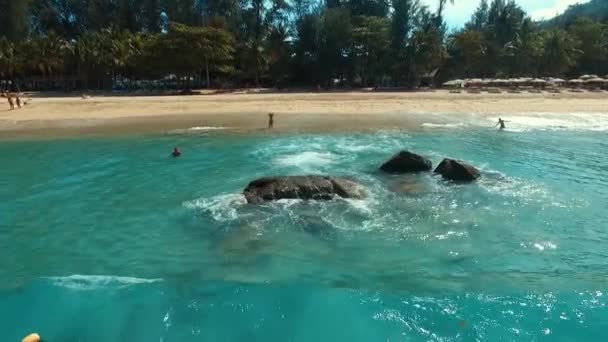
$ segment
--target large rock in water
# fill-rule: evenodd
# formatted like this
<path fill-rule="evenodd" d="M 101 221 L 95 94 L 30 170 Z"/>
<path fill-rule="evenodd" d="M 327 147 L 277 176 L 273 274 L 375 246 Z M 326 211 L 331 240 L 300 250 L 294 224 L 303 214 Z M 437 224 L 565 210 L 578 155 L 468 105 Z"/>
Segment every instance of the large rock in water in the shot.
<path fill-rule="evenodd" d="M 385 172 L 392 173 L 413 173 L 417 172 L 430 171 L 432 168 L 432 162 L 428 159 L 422 156 L 412 153 L 408 151 L 401 151 L 393 156 L 389 161 L 380 166 L 380 169 Z"/>
<path fill-rule="evenodd" d="M 345 179 L 326 176 L 290 176 L 286 177 L 271 177 L 258 179 L 250 183 L 244 191 L 244 195 L 249 203 L 261 203 L 267 201 L 273 201 L 281 199 L 331 200 L 336 197 L 360 199 L 366 196 L 365 191 L 363 186 L 355 182 Z"/>
<path fill-rule="evenodd" d="M 449 159 L 444 159 L 437 167 L 434 172 L 442 175 L 443 178 L 455 181 L 468 182 L 474 181 L 480 177 L 480 172 L 474 167 L 461 161 Z"/>

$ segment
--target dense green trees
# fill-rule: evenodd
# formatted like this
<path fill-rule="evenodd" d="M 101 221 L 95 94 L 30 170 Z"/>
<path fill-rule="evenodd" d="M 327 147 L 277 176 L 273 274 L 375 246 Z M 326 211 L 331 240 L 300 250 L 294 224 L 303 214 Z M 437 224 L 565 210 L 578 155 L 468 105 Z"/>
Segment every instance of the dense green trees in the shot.
<path fill-rule="evenodd" d="M 536 23 L 512 0 L 482 0 L 469 22 L 461 29 L 448 32 L 443 19 L 452 1 L 438 0 L 435 7 L 426 7 L 418 0 L 258 0 L 0 0 L 0 79 L 11 80 L 13 84 L 39 88 L 62 87 L 66 89 L 127 87 L 169 80 L 172 85 L 187 88 L 193 86 L 236 86 L 257 85 L 283 87 L 288 86 L 399 86 L 414 87 L 433 79 L 437 83 L 447 78 L 513 76 L 567 76 L 588 73 L 608 75 L 608 26 L 597 19 L 608 18 L 596 11 L 592 19 L 569 17 L 558 24 Z M 601 10 L 605 2 L 591 1 Z M 569 12 L 583 11 L 575 5 Z"/>

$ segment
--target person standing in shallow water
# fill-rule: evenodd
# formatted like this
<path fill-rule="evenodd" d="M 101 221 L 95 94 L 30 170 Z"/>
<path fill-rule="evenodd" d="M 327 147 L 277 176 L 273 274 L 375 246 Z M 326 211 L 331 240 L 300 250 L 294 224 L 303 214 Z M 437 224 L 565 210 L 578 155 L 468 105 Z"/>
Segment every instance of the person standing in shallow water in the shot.
<path fill-rule="evenodd" d="M 271 129 L 274 127 L 274 113 L 269 113 L 268 116 L 268 128 Z"/>
<path fill-rule="evenodd" d="M 504 130 L 506 128 L 505 123 L 506 121 L 500 118 L 499 117 L 497 125 L 495 127 L 501 126 L 499 128 L 500 130 Z"/>

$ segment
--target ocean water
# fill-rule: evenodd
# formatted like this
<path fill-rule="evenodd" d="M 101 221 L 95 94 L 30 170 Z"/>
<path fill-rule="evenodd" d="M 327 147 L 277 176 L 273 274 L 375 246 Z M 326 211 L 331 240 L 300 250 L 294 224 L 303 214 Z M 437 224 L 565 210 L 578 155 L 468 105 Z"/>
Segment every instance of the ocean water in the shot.
<path fill-rule="evenodd" d="M 218 130 L 196 129 L 189 133 L 123 137 L 90 137 L 58 140 L 0 141 L 0 341 L 16 341 L 34 330 L 49 342 L 156 341 L 608 341 L 608 137 L 600 129 L 566 129 L 495 131 L 486 128 L 430 124 L 418 131 L 335 134 L 235 134 Z M 368 188 L 368 199 L 321 202 L 283 201 L 261 205 L 247 205 L 241 193 L 248 182 L 263 175 L 325 174 L 352 177 Z M 390 177 L 377 172 L 378 166 L 401 148 L 428 155 L 436 165 L 443 157 L 462 158 L 481 168 L 483 177 L 474 185 L 452 184 L 430 174 Z M 167 157 L 175 145 L 185 153 L 178 160 Z"/>

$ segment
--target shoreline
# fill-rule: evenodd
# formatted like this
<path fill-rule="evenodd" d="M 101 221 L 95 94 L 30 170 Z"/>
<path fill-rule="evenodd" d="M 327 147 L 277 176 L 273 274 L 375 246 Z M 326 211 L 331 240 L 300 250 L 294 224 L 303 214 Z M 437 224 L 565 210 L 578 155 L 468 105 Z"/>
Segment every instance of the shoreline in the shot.
<path fill-rule="evenodd" d="M 380 93 L 359 92 L 325 93 L 220 94 L 216 95 L 174 96 L 101 96 L 88 98 L 35 95 L 24 108 L 17 110 L 0 109 L 0 138 L 45 138 L 91 135 L 115 135 L 164 133 L 196 127 L 213 127 L 235 132 L 266 132 L 267 113 L 275 112 L 275 129 L 271 132 L 334 132 L 367 131 L 386 129 L 412 130 L 421 129 L 422 124 L 445 125 L 463 123 L 490 123 L 500 116 L 506 117 L 531 116 L 541 119 L 569 118 L 582 115 L 594 116 L 598 113 L 603 118 L 608 112 L 608 92 L 560 93 L 482 94 L 453 94 L 441 89 L 430 92 Z"/>

